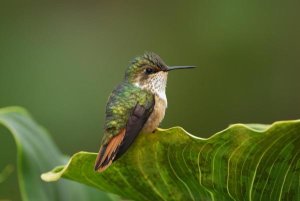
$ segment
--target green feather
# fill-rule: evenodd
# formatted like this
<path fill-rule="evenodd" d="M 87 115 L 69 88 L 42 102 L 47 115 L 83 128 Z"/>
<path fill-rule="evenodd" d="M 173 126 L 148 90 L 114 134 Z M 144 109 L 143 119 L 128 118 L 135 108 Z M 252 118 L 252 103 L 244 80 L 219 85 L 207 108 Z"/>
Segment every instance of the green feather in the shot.
<path fill-rule="evenodd" d="M 148 91 L 142 89 L 138 87 L 131 83 L 125 81 L 117 86 L 110 96 L 106 108 L 106 116 L 104 128 L 105 130 L 103 141 L 105 143 L 112 137 L 120 132 L 121 129 L 125 128 L 129 117 L 132 111 L 137 103 L 145 107 L 145 108 L 149 108 L 154 99 L 153 95 Z"/>

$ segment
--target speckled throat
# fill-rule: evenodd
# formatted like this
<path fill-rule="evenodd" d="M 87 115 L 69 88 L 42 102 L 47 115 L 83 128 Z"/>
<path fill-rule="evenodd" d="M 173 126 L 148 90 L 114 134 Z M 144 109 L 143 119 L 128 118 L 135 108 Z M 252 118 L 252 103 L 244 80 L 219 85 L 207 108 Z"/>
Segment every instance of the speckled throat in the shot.
<path fill-rule="evenodd" d="M 144 80 L 141 79 L 136 82 L 135 81 L 135 85 L 145 90 L 147 90 L 157 96 L 164 101 L 166 106 L 167 106 L 166 88 L 168 72 L 164 72 L 162 71 L 151 75 L 150 79 Z"/>

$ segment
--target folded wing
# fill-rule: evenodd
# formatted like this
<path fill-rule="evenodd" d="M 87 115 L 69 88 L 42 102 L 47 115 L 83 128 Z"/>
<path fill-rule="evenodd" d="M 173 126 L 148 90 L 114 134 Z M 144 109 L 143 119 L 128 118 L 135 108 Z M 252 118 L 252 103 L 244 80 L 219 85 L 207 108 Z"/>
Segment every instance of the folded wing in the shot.
<path fill-rule="evenodd" d="M 110 166 L 113 161 L 117 160 L 120 156 L 124 154 L 133 142 L 142 129 L 147 120 L 151 114 L 154 107 L 155 103 L 154 101 L 146 108 L 144 105 L 136 104 L 129 117 L 125 128 L 121 129 L 119 133 L 113 137 L 106 143 L 102 145 L 98 154 L 95 165 L 95 171 L 102 172 Z"/>

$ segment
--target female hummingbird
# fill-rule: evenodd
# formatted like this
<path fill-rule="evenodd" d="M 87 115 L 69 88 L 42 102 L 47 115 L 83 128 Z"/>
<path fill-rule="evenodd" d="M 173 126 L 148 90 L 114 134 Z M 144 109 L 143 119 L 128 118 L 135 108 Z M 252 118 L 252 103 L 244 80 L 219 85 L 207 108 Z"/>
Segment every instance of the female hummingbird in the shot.
<path fill-rule="evenodd" d="M 166 87 L 168 72 L 172 70 L 193 68 L 196 66 L 175 66 L 171 67 L 166 65 L 160 57 L 154 53 L 145 53 L 143 56 L 137 57 L 132 61 L 130 66 L 127 68 L 123 82 L 116 87 L 110 96 L 106 108 L 106 115 L 104 129 L 104 134 L 99 152 L 94 167 L 96 171 L 101 172 L 108 168 L 112 162 L 118 159 L 131 145 L 139 133 L 151 133 L 157 128 L 164 117 L 167 106 Z"/>

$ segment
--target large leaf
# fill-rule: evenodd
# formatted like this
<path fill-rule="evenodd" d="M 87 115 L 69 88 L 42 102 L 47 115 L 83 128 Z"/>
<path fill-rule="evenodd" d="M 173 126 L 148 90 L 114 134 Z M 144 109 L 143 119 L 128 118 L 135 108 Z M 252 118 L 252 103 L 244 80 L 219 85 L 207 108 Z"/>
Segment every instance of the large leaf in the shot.
<path fill-rule="evenodd" d="M 300 121 L 292 121 L 278 122 L 270 126 L 264 125 L 247 125 L 239 124 L 233 125 L 207 139 L 196 138 L 179 127 L 166 130 L 160 130 L 153 134 L 144 134 L 140 135 L 128 152 L 103 173 L 94 173 L 93 166 L 96 157 L 95 153 L 80 152 L 74 155 L 67 165 L 59 167 L 41 177 L 46 181 L 55 181 L 63 177 L 98 188 L 98 189 L 114 193 L 130 199 L 139 200 L 214 200 L 218 201 L 227 200 L 234 200 L 238 201 L 245 200 L 300 200 Z"/>
<path fill-rule="evenodd" d="M 64 164 L 68 159 L 66 156 L 62 155 L 45 130 L 36 123 L 24 109 L 17 107 L 6 108 L 0 109 L 0 123 L 10 131 L 14 138 L 17 146 L 17 157 L 19 182 L 22 199 L 25 201 L 53 201 L 60 200 L 64 201 L 69 200 L 75 201 L 90 200 L 115 200 L 115 197 L 81 184 L 70 181 L 60 181 L 56 183 L 48 184 L 41 180 L 40 175 L 43 172 L 54 166 Z M 10 151 L 8 150 L 0 150 L 3 151 Z"/>

